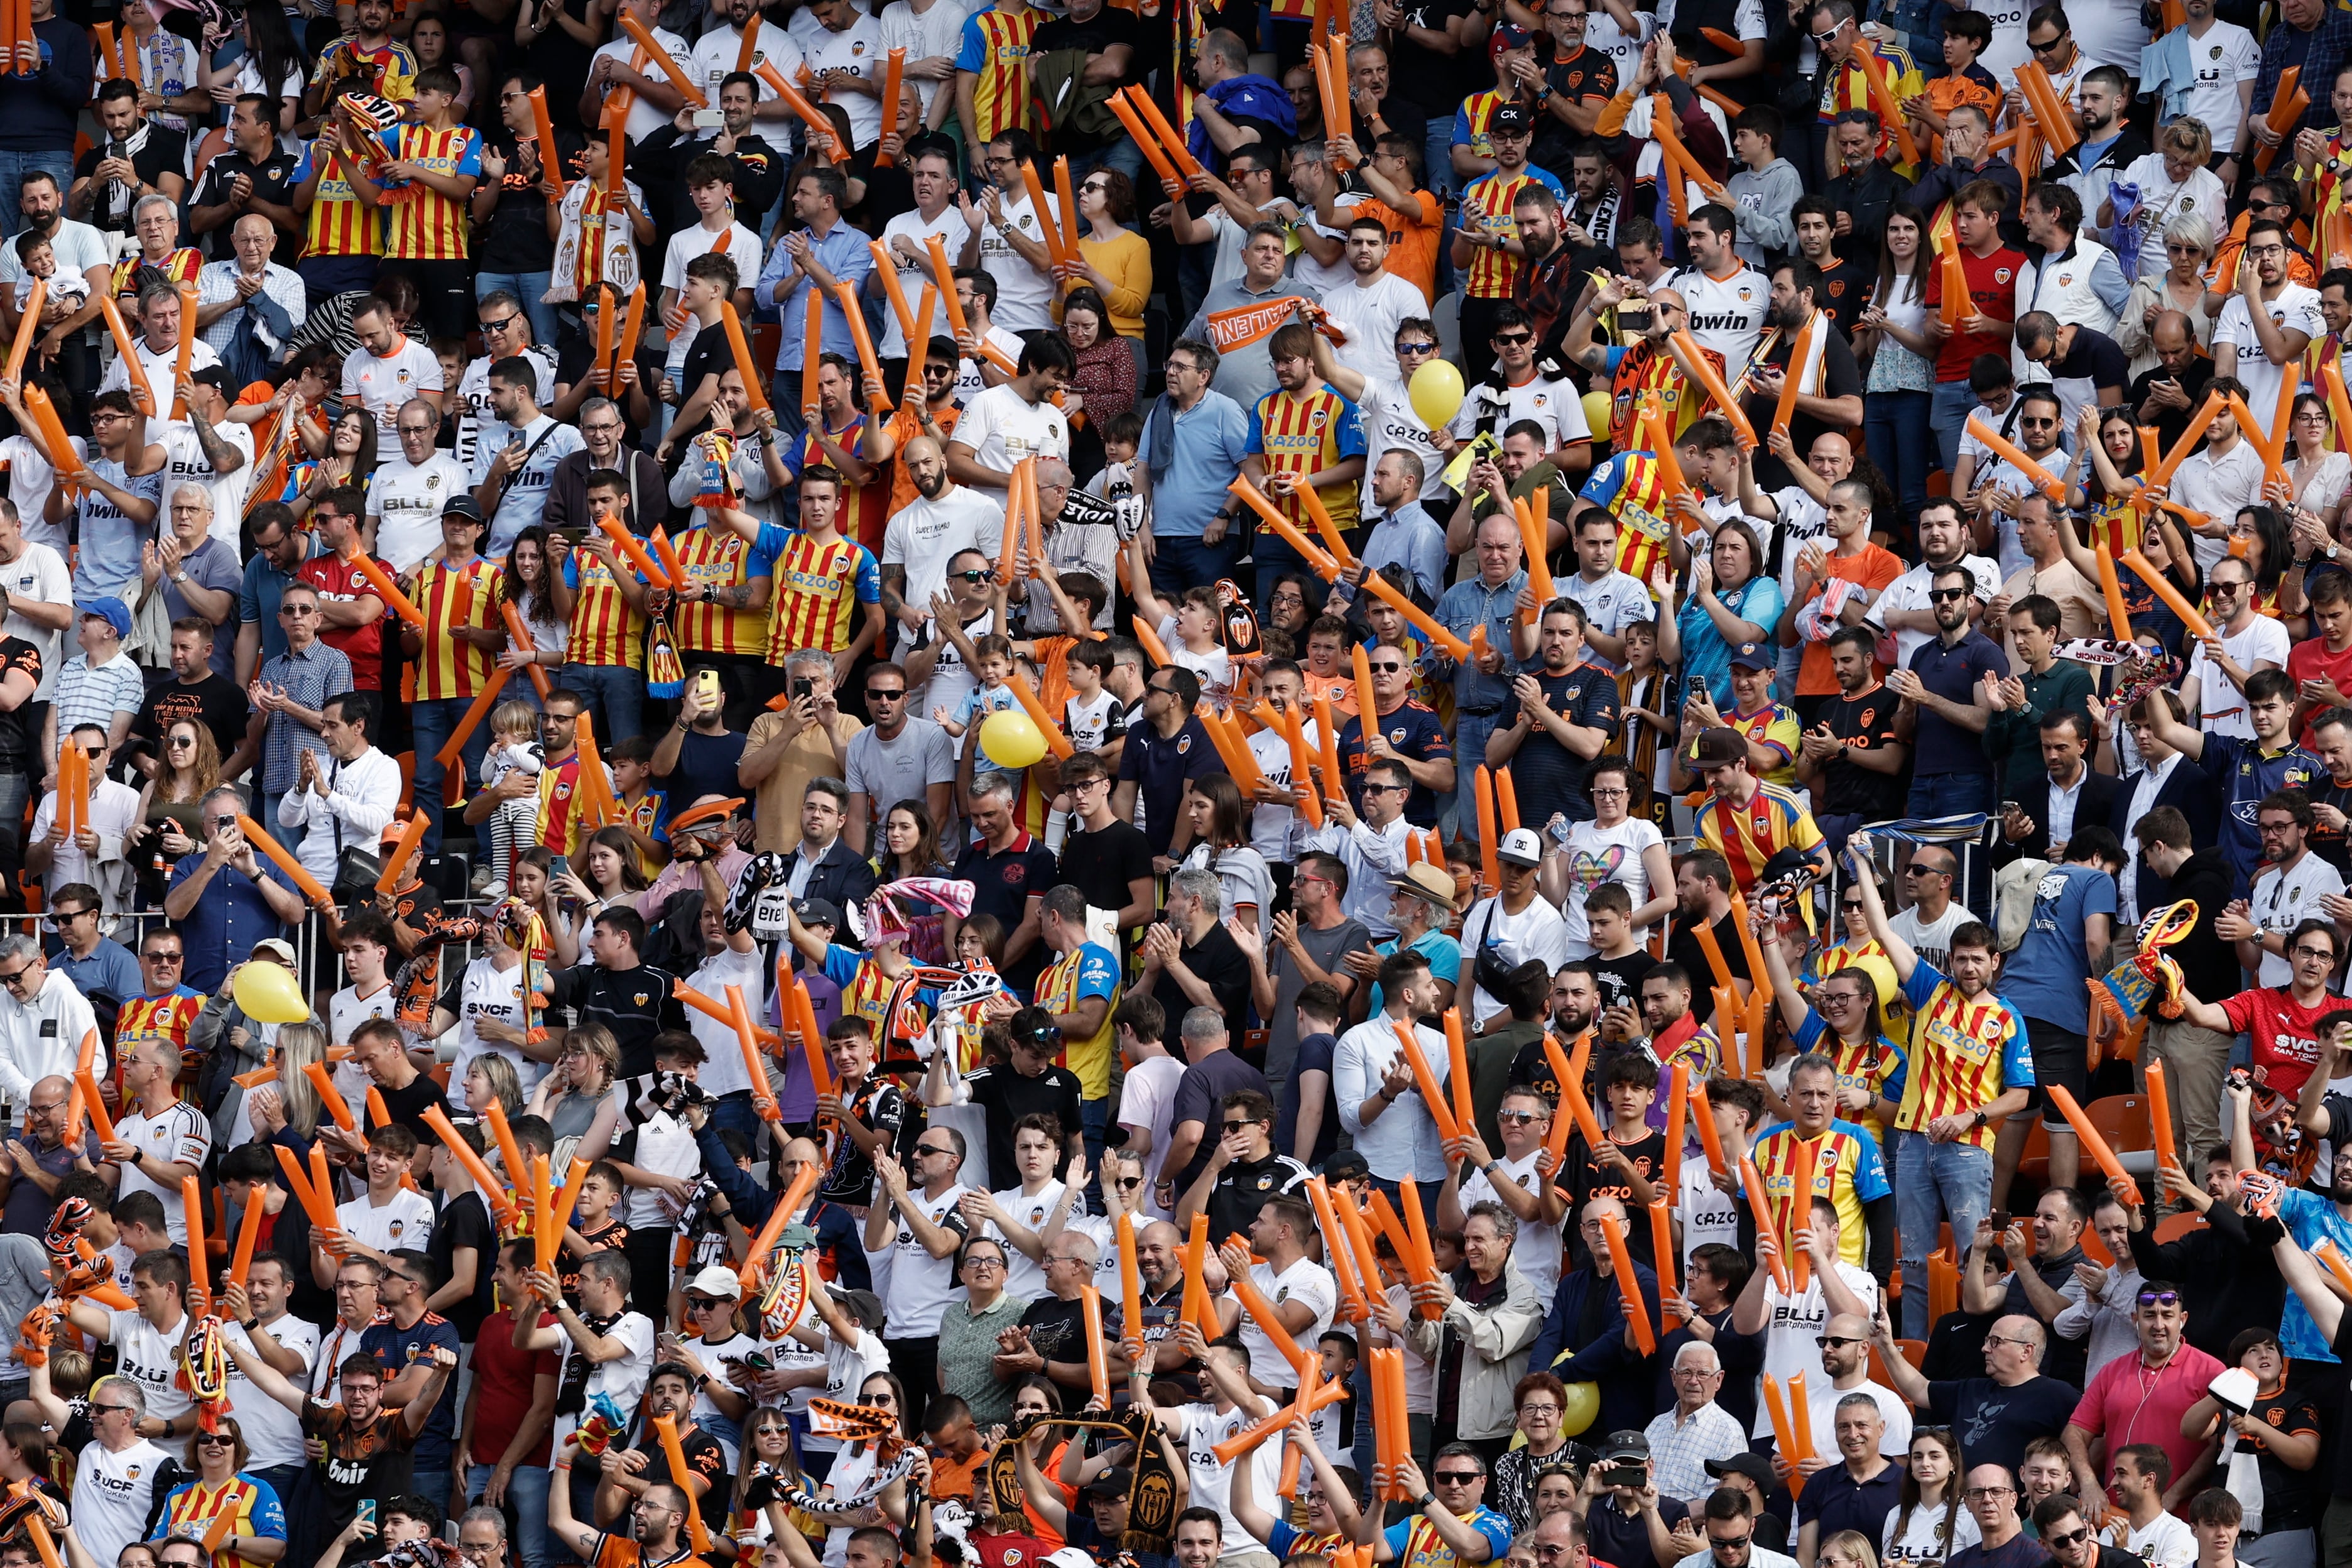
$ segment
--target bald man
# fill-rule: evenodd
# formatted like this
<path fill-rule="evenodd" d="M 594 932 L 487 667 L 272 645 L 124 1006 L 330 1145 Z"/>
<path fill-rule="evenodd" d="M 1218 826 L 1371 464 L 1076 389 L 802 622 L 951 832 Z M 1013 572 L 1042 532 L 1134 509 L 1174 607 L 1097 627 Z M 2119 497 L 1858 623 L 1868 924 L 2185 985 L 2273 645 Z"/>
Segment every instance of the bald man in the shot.
<path fill-rule="evenodd" d="M 720 1140 L 708 1103 L 690 1107 L 688 1114 L 705 1172 L 719 1188 L 729 1211 L 751 1232 L 757 1233 L 765 1223 L 779 1194 L 756 1183 L 750 1171 L 754 1155 L 739 1162 Z M 872 1289 L 872 1274 L 859 1236 L 865 1212 L 812 1197 L 794 1218 L 813 1230 L 827 1279 L 843 1289 Z M 779 1175 L 787 1186 L 803 1166 L 821 1163 L 824 1156 L 812 1140 L 797 1137 L 785 1143 Z"/>
<path fill-rule="evenodd" d="M 1925 1417 L 1948 1426 L 1962 1437 L 1968 1455 L 1994 1462 L 2011 1473 L 2023 1465 L 2026 1448 L 2036 1437 L 2059 1437 L 2080 1397 L 2078 1390 L 2039 1372 L 2048 1337 L 2043 1323 L 2029 1314 L 2007 1314 L 1996 1320 L 1983 1339 L 1984 1377 L 1930 1383 L 1904 1358 L 1894 1338 L 1891 1322 L 1882 1313 L 1873 1331 L 1890 1384 Z"/>
<path fill-rule="evenodd" d="M 1642 1429 L 1655 1413 L 1654 1362 L 1635 1352 L 1623 1321 L 1622 1287 L 1615 1276 L 1603 1226 L 1625 1226 L 1626 1206 L 1614 1196 L 1597 1196 L 1587 1202 L 1577 1222 L 1587 1262 L 1560 1277 L 1548 1316 L 1529 1352 L 1528 1371 L 1550 1371 L 1565 1383 L 1595 1382 L 1600 1386 L 1601 1408 L 1593 1431 Z M 1656 1278 L 1649 1268 L 1633 1259 L 1635 1281 L 1654 1326 L 1659 1323 Z"/>
<path fill-rule="evenodd" d="M 921 632 L 929 618 L 932 599 L 946 588 L 949 561 L 961 551 L 977 550 L 992 562 L 999 556 L 1003 527 L 1003 509 L 985 495 L 958 483 L 949 475 L 940 441 L 926 434 L 910 439 L 899 457 L 918 492 L 915 500 L 889 517 L 880 563 L 884 612 L 900 625 L 902 646 Z"/>
<path fill-rule="evenodd" d="M 2146 327 L 2146 341 L 2133 364 L 2142 367 L 2127 389 L 2124 401 L 2137 424 L 2155 426 L 2163 449 L 2168 450 L 2187 430 L 2190 416 L 2202 401 L 2213 371 L 2211 359 L 2200 352 L 2192 322 L 2185 313 L 2169 310 L 2158 312 Z M 2119 338 L 2133 335 L 2119 328 Z M 2146 363 L 2151 353 L 2155 363 Z"/>
<path fill-rule="evenodd" d="M 25 1113 L 29 1140 L 11 1136 L 5 1144 L 5 1163 L 0 1165 L 0 1180 L 6 1181 L 5 1206 L 0 1206 L 0 1233 L 41 1237 L 47 1229 L 55 1205 L 58 1184 L 72 1170 L 80 1151 L 66 1142 L 68 1105 L 73 1087 L 64 1076 L 48 1076 L 36 1080 L 30 1087 Z"/>

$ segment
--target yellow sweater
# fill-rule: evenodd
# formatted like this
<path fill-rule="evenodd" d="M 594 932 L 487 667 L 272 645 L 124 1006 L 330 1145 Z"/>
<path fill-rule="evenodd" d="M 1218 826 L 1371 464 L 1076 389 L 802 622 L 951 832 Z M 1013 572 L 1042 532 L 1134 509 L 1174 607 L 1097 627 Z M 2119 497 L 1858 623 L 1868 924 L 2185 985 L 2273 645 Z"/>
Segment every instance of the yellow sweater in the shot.
<path fill-rule="evenodd" d="M 1114 330 L 1121 335 L 1139 339 L 1143 336 L 1142 313 L 1152 289 L 1152 271 L 1149 242 L 1140 235 L 1123 229 L 1115 239 L 1105 241 L 1081 237 L 1080 250 L 1085 261 L 1109 279 L 1110 287 L 1103 291 Z"/>

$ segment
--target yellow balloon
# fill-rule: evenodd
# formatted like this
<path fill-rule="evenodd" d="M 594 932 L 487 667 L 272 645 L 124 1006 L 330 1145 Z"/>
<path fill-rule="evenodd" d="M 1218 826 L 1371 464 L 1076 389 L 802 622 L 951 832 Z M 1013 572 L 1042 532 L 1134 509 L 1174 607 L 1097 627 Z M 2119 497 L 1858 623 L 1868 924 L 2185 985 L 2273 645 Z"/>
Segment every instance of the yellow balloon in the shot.
<path fill-rule="evenodd" d="M 260 1022 L 280 1024 L 300 1022 L 310 1016 L 310 1009 L 293 973 L 281 964 L 266 959 L 247 962 L 239 968 L 231 984 L 234 1000 L 247 1017 Z"/>
<path fill-rule="evenodd" d="M 1414 373 L 1409 384 L 1409 396 L 1415 415 L 1428 430 L 1438 431 L 1451 423 L 1464 401 L 1465 390 L 1461 372 L 1452 363 L 1442 359 L 1431 359 Z"/>
<path fill-rule="evenodd" d="M 1010 770 L 1028 767 L 1044 756 L 1048 749 L 1045 736 L 1025 710 L 1013 708 L 989 715 L 982 726 L 981 739 L 987 760 Z"/>
<path fill-rule="evenodd" d="M 1566 1385 L 1566 1398 L 1561 1427 L 1564 1436 L 1573 1436 L 1586 1432 L 1599 1414 L 1600 1397 L 1597 1384 L 1588 1382 Z"/>
<path fill-rule="evenodd" d="M 1613 404 L 1609 393 L 1600 390 L 1594 390 L 1583 395 L 1582 403 L 1589 428 L 1595 436 L 1605 439 L 1610 429 L 1613 410 Z"/>

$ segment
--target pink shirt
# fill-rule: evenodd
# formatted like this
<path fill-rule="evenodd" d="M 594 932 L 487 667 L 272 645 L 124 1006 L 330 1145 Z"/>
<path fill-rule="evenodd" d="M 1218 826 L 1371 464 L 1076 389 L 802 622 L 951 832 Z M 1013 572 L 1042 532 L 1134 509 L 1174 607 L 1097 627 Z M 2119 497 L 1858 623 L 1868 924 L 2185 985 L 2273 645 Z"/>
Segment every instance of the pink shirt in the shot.
<path fill-rule="evenodd" d="M 2222 1363 L 2185 1342 L 2163 1367 L 2152 1372 L 2144 1365 L 2144 1353 L 2127 1354 L 2110 1362 L 2092 1379 L 2070 1422 L 2096 1436 L 2102 1450 L 2101 1474 L 2109 1472 L 2116 1450 L 2134 1443 L 2153 1443 L 2165 1450 L 2176 1475 L 2184 1474 L 2209 1445 L 2181 1436 L 2181 1417 L 2190 1405 L 2204 1396 L 2211 1379 L 2223 1371 Z"/>

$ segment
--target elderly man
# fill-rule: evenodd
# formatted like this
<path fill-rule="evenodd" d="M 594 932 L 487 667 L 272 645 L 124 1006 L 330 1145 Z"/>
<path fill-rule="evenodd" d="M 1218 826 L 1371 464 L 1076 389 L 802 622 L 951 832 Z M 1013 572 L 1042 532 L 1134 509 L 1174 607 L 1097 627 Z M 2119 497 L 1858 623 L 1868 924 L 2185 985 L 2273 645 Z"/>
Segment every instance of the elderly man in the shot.
<path fill-rule="evenodd" d="M 1693 1506 L 1700 1505 L 1718 1483 L 1709 1478 L 1707 1464 L 1747 1452 L 1749 1445 L 1740 1423 L 1715 1402 L 1725 1375 L 1720 1358 L 1712 1343 L 1693 1340 L 1675 1352 L 1670 1375 L 1676 1404 L 1654 1418 L 1643 1431 L 1654 1468 L 1652 1483 L 1663 1496 L 1679 1499 Z"/>
<path fill-rule="evenodd" d="M 1457 1391 L 1452 1411 L 1436 1421 L 1433 1439 L 1442 1446 L 1454 1439 L 1485 1446 L 1506 1444 L 1516 1426 L 1516 1390 L 1548 1306 L 1510 1258 L 1518 1226 L 1517 1217 L 1498 1202 L 1489 1200 L 1474 1205 L 1461 1226 L 1463 1266 L 1414 1288 L 1416 1300 L 1427 1300 L 1442 1309 L 1435 1320 L 1415 1313 L 1408 1321 L 1406 1337 L 1415 1355 L 1436 1363 L 1440 1376 Z"/>
<path fill-rule="evenodd" d="M 289 651 L 265 662 L 248 690 L 260 736 L 259 821 L 274 826 L 282 822 L 281 803 L 318 765 L 305 760 L 326 751 L 324 704 L 331 694 L 355 691 L 352 664 L 349 657 L 323 641 L 320 592 L 309 582 L 289 582 L 280 594 L 278 612 Z"/>
<path fill-rule="evenodd" d="M 36 1079 L 73 1074 L 85 1045 L 93 1050 L 93 1071 L 105 1075 L 107 1050 L 100 1039 L 94 1013 L 89 1002 L 62 971 L 52 971 L 35 938 L 19 933 L 0 937 L 0 988 L 6 999 L 0 1003 L 0 1037 L 9 1047 L 0 1055 L 0 1098 L 17 1104 L 29 1103 Z"/>
<path fill-rule="evenodd" d="M 2018 1507 L 2020 1501 L 2017 1477 L 2008 1466 L 1980 1461 L 1967 1469 L 1963 1495 L 1965 1505 L 1979 1528 L 1979 1543 L 1956 1551 L 1946 1560 L 1949 1568 L 2008 1568 L 2021 1563 L 2047 1563 L 2046 1555 L 2034 1555 L 2032 1541 L 2020 1542 L 2023 1531 Z"/>
<path fill-rule="evenodd" d="M 737 768 L 741 786 L 756 791 L 754 847 L 762 852 L 791 852 L 799 841 L 804 819 L 798 806 L 814 781 L 846 775 L 848 745 L 866 726 L 840 710 L 834 680 L 834 660 L 820 649 L 800 649 L 786 658 L 787 689 L 793 694 L 782 709 L 760 713 L 751 722 Z M 847 841 L 850 805 L 845 803 L 841 835 Z"/>
<path fill-rule="evenodd" d="M 173 868 L 164 900 L 163 911 L 184 934 L 186 957 L 184 983 L 210 994 L 222 984 L 233 961 L 242 961 L 257 942 L 281 937 L 285 927 L 303 921 L 305 901 L 276 862 L 265 862 L 243 834 L 236 818 L 245 803 L 239 791 L 224 785 L 205 796 L 200 806 L 205 832 L 202 849 L 184 857 Z M 5 1083 L 5 1067 L 0 1067 L 0 1084 Z"/>
<path fill-rule="evenodd" d="M 1996 1320 L 1982 1340 L 1986 1377 L 1931 1383 L 1898 1353 L 1892 1323 L 1882 1315 L 1874 1325 L 1881 1365 L 1885 1367 L 1891 1385 L 1922 1414 L 1950 1426 L 1968 1441 L 1967 1451 L 2014 1471 L 2022 1465 L 2029 1443 L 2059 1436 L 2078 1400 L 2076 1389 L 2038 1372 L 2048 1336 L 2041 1320 L 2027 1314 L 2010 1314 Z"/>
<path fill-rule="evenodd" d="M 271 259 L 278 231 L 270 217 L 251 210 L 236 218 L 230 233 L 232 257 L 210 262 L 199 273 L 197 322 L 201 340 L 215 352 L 238 390 L 263 376 L 285 356 L 294 331 L 306 319 L 307 291 L 300 275 Z M 237 113 L 242 116 L 257 100 L 239 100 Z M 274 127 L 260 132 L 274 137 Z"/>
<path fill-rule="evenodd" d="M 1799 1534 L 1796 1553 L 1801 1563 L 1816 1560 L 1821 1543 L 1843 1531 L 1871 1529 L 1874 1521 L 1882 1526 L 1899 1502 L 1905 1471 L 1888 1460 L 1881 1450 L 1886 1422 L 1872 1394 L 1859 1391 L 1836 1396 L 1832 1414 L 1839 1464 L 1812 1473 L 1798 1500 Z"/>
<path fill-rule="evenodd" d="M 1614 1429 L 1632 1429 L 1651 1415 L 1654 1375 L 1651 1359 L 1640 1354 L 1632 1341 L 1622 1304 L 1627 1283 L 1617 1279 L 1602 1226 L 1626 1225 L 1626 1205 L 1617 1196 L 1595 1196 L 1587 1202 L 1577 1223 L 1588 1262 L 1563 1274 L 1545 1324 L 1529 1353 L 1530 1369 L 1551 1372 L 1564 1383 L 1596 1382 L 1600 1392 L 1600 1422 Z M 1637 1289 L 1655 1324 L 1656 1276 L 1634 1258 L 1633 1288 Z"/>
<path fill-rule="evenodd" d="M 174 624 L 193 617 L 208 625 L 208 664 L 213 672 L 226 677 L 233 671 L 243 570 L 236 543 L 236 513 L 229 514 L 229 539 L 218 537 L 217 492 L 192 479 L 173 487 L 168 498 L 171 529 L 143 552 L 142 575 L 150 592 L 162 586 L 165 610 Z"/>
<path fill-rule="evenodd" d="M 2186 433 L 2194 410 L 2203 403 L 2207 384 L 2216 373 L 2210 357 L 2201 353 L 2190 320 L 2179 311 L 2160 311 L 2147 333 L 2147 350 L 2154 363 L 2135 360 L 2137 369 L 2123 400 L 2137 423 L 2154 426 L 2166 451 Z"/>

